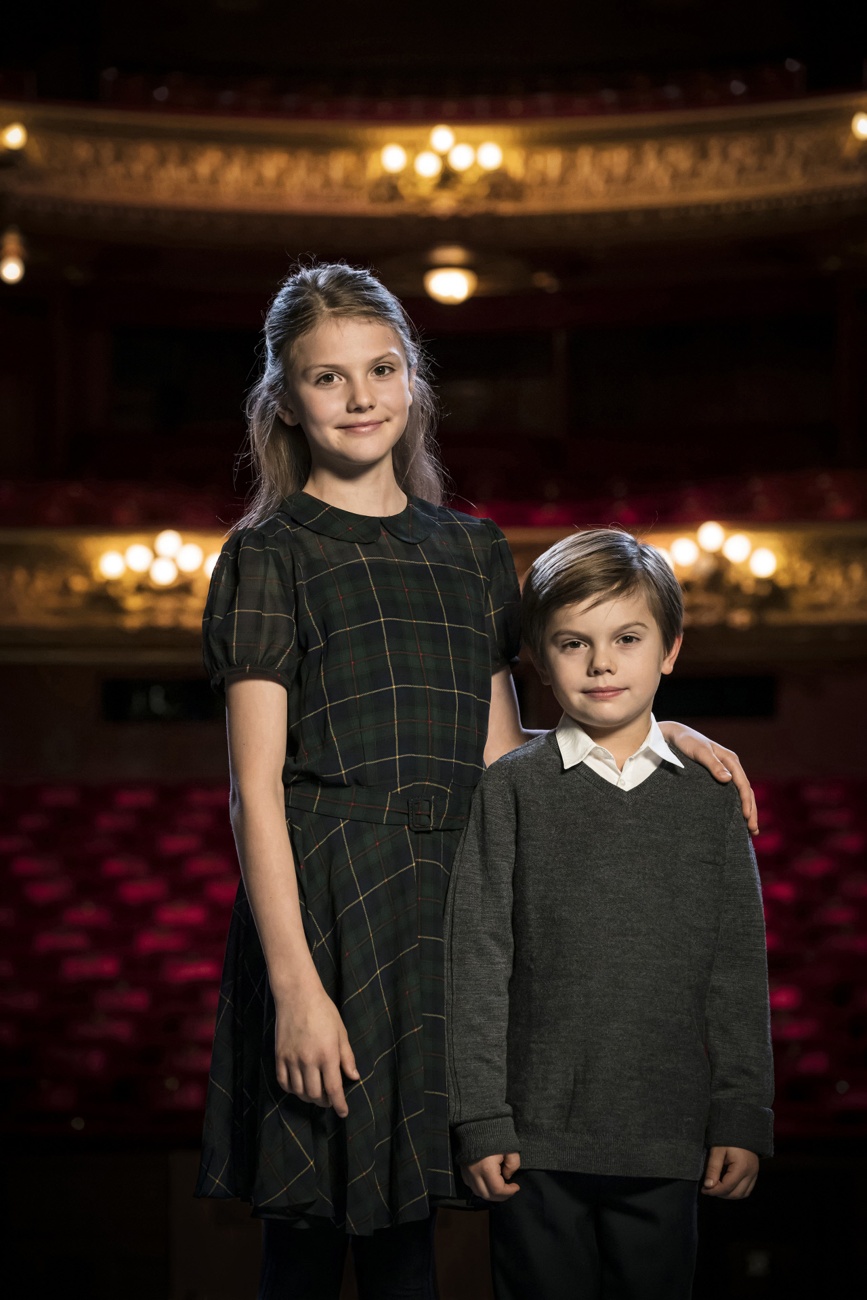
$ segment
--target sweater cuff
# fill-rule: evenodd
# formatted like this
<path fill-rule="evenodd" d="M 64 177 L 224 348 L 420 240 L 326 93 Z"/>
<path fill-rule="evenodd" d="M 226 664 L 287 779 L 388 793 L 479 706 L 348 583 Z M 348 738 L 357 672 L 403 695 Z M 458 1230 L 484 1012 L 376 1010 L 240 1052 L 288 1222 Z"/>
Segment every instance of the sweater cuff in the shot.
<path fill-rule="evenodd" d="M 712 1102 L 706 1133 L 706 1146 L 733 1146 L 751 1151 L 760 1156 L 769 1156 L 773 1154 L 773 1110 L 755 1105 L 724 1101 Z"/>
<path fill-rule="evenodd" d="M 457 1163 L 464 1165 L 474 1163 L 479 1160 L 492 1155 L 503 1155 L 520 1152 L 520 1145 L 515 1130 L 513 1119 L 510 1116 L 459 1124 L 453 1127 L 454 1152 Z"/>

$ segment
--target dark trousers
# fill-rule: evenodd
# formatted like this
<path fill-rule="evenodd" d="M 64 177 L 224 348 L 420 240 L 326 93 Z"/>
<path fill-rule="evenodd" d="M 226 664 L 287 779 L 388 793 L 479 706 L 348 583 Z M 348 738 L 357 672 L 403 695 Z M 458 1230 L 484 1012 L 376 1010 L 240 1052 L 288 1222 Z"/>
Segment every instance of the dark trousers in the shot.
<path fill-rule="evenodd" d="M 378 1231 L 367 1237 L 351 1237 L 328 1222 L 307 1228 L 269 1219 L 263 1220 L 263 1248 L 258 1300 L 338 1300 L 348 1244 L 350 1240 L 360 1300 L 437 1300 L 433 1254 L 435 1217 Z"/>
<path fill-rule="evenodd" d="M 492 1205 L 490 1217 L 491 1256 L 496 1300 L 630 1300 L 690 1300 L 696 1253 L 697 1181 L 654 1179 L 521 1170 L 514 1177 L 521 1190 L 505 1202 Z"/>

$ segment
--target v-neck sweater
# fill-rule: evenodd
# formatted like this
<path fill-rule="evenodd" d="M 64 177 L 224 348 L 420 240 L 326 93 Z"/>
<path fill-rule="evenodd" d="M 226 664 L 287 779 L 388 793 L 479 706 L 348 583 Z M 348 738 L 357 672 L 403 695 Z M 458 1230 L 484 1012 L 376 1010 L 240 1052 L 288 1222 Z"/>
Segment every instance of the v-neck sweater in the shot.
<path fill-rule="evenodd" d="M 699 1179 L 709 1145 L 733 1145 L 768 1155 L 772 1149 L 772 1068 L 763 913 L 756 862 L 736 792 L 678 751 L 684 768 L 665 761 L 640 786 L 625 792 L 581 764 L 565 770 L 553 732 L 504 757 L 485 773 L 474 798 L 470 821 L 454 868 L 447 906 L 447 1014 L 451 1111 L 458 1160 L 466 1164 L 491 1154 L 520 1153 L 523 1167 L 611 1175 Z"/>

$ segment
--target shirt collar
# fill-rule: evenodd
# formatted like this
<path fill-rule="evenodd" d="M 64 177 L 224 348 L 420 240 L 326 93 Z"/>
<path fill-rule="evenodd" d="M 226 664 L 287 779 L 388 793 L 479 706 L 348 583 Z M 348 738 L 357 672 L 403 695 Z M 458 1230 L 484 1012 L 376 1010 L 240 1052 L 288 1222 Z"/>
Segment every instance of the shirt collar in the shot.
<path fill-rule="evenodd" d="M 590 738 L 582 726 L 568 715 L 564 713 L 556 729 L 556 737 L 565 769 L 576 766 L 583 762 L 595 748 L 605 749 Z M 647 736 L 642 744 L 635 752 L 634 756 L 648 750 L 661 759 L 681 768 L 685 766 L 666 742 L 655 718 L 651 713 L 651 725 Z"/>
<path fill-rule="evenodd" d="M 303 492 L 298 492 L 283 500 L 282 508 L 298 523 L 314 532 L 339 540 L 367 544 L 378 540 L 382 527 L 399 540 L 410 543 L 421 543 L 431 534 L 436 518 L 436 508 L 427 502 L 415 497 L 408 497 L 407 505 L 401 513 L 392 516 L 378 517 L 356 514 L 327 504 Z"/>

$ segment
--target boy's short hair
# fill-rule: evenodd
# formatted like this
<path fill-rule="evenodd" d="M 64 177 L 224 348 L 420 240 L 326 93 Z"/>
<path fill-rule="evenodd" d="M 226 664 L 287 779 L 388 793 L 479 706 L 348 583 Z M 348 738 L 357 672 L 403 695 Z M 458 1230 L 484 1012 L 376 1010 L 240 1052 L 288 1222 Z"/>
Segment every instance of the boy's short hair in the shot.
<path fill-rule="evenodd" d="M 522 630 L 524 640 L 534 657 L 543 659 L 546 630 L 551 616 L 557 609 L 597 597 L 592 607 L 606 600 L 642 591 L 661 633 L 665 653 L 669 652 L 683 629 L 683 598 L 680 586 L 669 564 L 659 550 L 648 543 L 640 541 L 624 530 L 612 528 L 578 531 L 555 544 L 534 561 L 525 580 L 522 601 Z"/>

